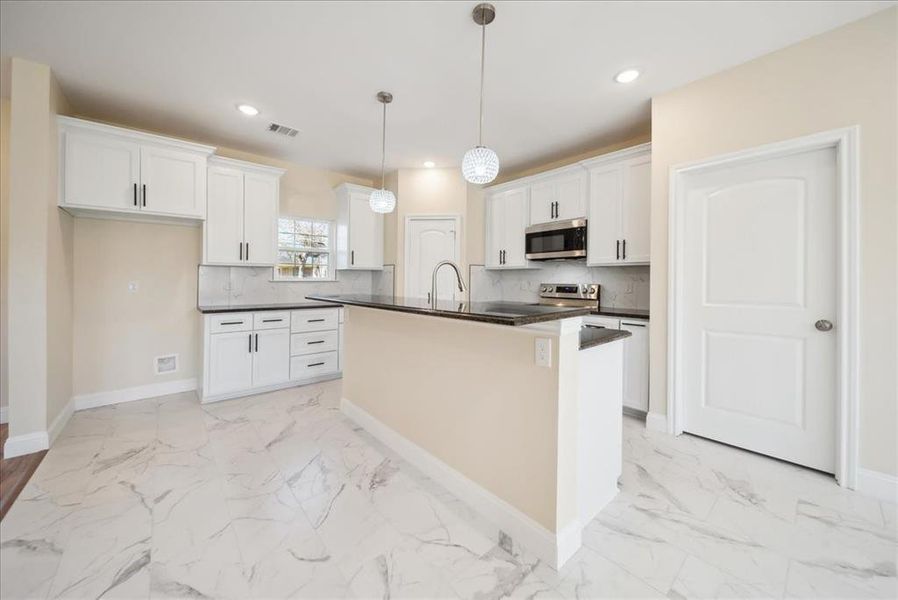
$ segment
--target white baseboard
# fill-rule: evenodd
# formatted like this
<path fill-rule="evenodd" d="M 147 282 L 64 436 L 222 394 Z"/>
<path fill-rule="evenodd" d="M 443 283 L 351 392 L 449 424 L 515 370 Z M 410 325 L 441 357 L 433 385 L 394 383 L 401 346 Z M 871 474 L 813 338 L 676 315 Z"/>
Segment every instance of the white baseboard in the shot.
<path fill-rule="evenodd" d="M 579 522 L 571 523 L 556 535 L 519 510 L 468 478 L 413 442 L 409 440 L 346 398 L 341 399 L 341 410 L 345 415 L 435 481 L 442 485 L 495 525 L 552 567 L 558 569 L 580 548 L 582 541 L 582 527 Z"/>
<path fill-rule="evenodd" d="M 294 387 L 298 387 L 331 380 L 342 378 L 342 372 L 337 372 L 299 380 L 292 380 L 287 382 L 228 393 L 216 395 L 205 395 L 204 390 L 199 389 L 200 402 L 204 404 L 271 392 Z"/>
<path fill-rule="evenodd" d="M 862 494 L 893 503 L 898 503 L 898 477 L 891 475 L 863 468 L 859 468 L 857 474 L 857 482 L 856 491 Z"/>
<path fill-rule="evenodd" d="M 47 431 L 41 431 L 22 435 L 9 437 L 5 442 L 3 453 L 4 459 L 21 456 L 49 449 L 49 439 Z"/>
<path fill-rule="evenodd" d="M 665 433 L 669 433 L 667 415 L 649 411 L 646 416 L 646 428 L 650 430 Z"/>
<path fill-rule="evenodd" d="M 70 399 L 50 425 L 48 429 L 48 441 L 51 446 L 68 422 L 74 410 L 74 399 Z"/>
<path fill-rule="evenodd" d="M 105 392 L 75 395 L 74 400 L 74 410 L 83 410 L 103 406 L 186 392 L 196 390 L 198 381 L 194 378 L 150 384 Z"/>
<path fill-rule="evenodd" d="M 0 407 L 0 424 L 3 424 L 8 423 L 8 406 L 4 406 Z"/>

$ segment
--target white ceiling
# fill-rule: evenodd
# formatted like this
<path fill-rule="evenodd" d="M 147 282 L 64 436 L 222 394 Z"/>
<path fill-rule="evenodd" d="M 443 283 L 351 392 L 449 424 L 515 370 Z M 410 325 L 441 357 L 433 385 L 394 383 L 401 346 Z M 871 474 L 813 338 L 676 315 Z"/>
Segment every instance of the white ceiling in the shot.
<path fill-rule="evenodd" d="M 354 174 L 374 174 L 380 170 L 380 107 L 374 95 L 383 88 L 396 96 L 388 114 L 388 169 L 419 166 L 429 158 L 441 166 L 457 166 L 464 151 L 476 142 L 480 32 L 469 16 L 475 2 L 3 2 L 0 11 L 0 55 L 19 56 L 51 65 L 74 109 L 83 115 Z M 647 132 L 652 96 L 883 9 L 895 2 L 499 2 L 496 21 L 488 27 L 484 143 L 496 149 L 507 171 Z M 297 139 L 280 138 L 264 131 L 270 120 L 302 130 Z M 614 84 L 612 76 L 630 65 L 644 70 L 634 85 Z M 238 102 L 252 103 L 263 112 L 253 120 L 234 110 Z"/>

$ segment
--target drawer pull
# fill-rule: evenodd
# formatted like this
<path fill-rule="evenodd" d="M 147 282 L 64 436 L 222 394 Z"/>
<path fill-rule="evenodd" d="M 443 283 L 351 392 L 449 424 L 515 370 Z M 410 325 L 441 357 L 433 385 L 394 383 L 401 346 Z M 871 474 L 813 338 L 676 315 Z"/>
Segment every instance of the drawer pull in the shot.
<path fill-rule="evenodd" d="M 315 341 L 311 341 L 307 342 L 307 345 L 320 344 L 324 343 L 326 341 L 324 340 L 319 340 Z"/>
<path fill-rule="evenodd" d="M 319 322 L 323 322 L 326 320 L 322 318 L 320 319 L 313 319 L 307 320 L 308 323 Z"/>
<path fill-rule="evenodd" d="M 224 322 L 221 322 L 220 325 L 239 325 L 243 324 L 243 321 L 228 321 Z"/>
<path fill-rule="evenodd" d="M 321 366 L 325 364 L 325 362 L 315 362 L 317 363 L 312 363 L 306 366 L 309 367 Z"/>
<path fill-rule="evenodd" d="M 263 319 L 262 322 L 265 323 L 276 322 L 280 322 L 284 320 L 281 318 L 277 318 L 279 319 Z"/>

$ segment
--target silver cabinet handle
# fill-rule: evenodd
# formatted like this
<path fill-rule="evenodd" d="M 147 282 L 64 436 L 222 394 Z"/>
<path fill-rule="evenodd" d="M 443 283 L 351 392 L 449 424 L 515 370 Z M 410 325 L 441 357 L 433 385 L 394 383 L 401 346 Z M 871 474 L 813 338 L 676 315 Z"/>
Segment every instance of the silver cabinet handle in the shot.
<path fill-rule="evenodd" d="M 833 325 L 831 321 L 823 319 L 815 321 L 815 328 L 822 332 L 827 332 L 833 330 Z"/>

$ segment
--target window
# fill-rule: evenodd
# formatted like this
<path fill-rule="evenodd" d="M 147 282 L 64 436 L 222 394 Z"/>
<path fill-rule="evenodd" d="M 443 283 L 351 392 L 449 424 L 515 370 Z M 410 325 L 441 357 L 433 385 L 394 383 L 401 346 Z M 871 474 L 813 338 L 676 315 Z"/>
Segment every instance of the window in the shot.
<path fill-rule="evenodd" d="M 278 258 L 274 274 L 275 280 L 334 280 L 334 273 L 330 260 L 333 226 L 331 222 L 303 218 L 281 217 L 278 221 Z"/>

